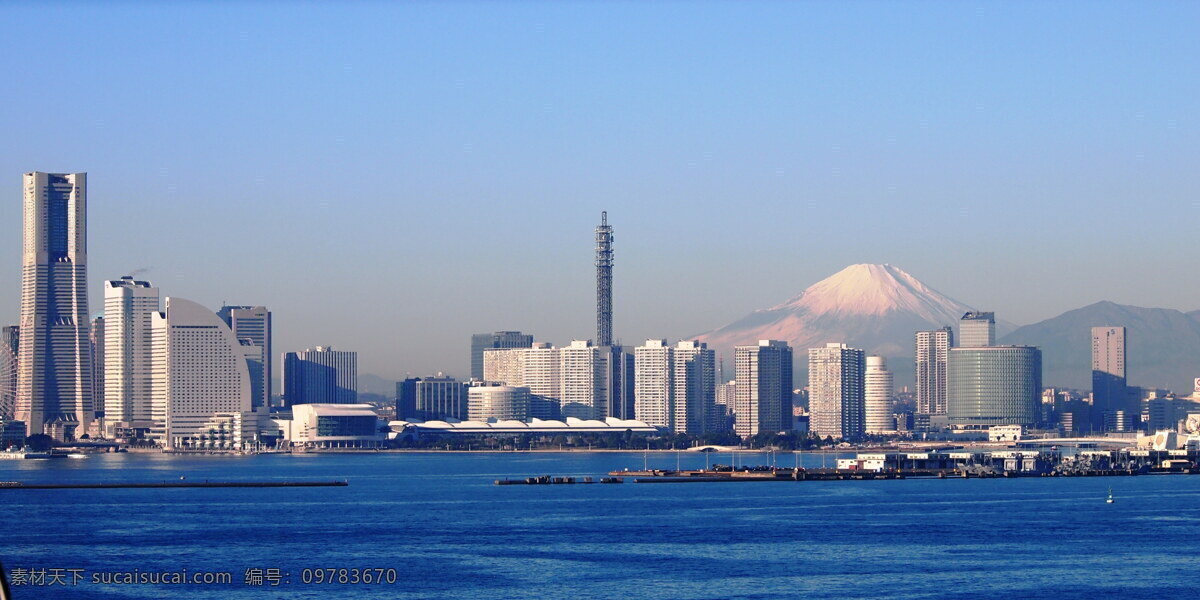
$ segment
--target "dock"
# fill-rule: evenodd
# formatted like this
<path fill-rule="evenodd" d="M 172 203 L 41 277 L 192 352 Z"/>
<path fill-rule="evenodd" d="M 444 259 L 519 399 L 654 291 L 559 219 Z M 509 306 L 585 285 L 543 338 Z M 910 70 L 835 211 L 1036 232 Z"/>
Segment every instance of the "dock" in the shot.
<path fill-rule="evenodd" d="M 980 478 L 1069 477 L 1099 477 L 1178 474 L 1200 474 L 1200 449 L 1159 450 L 1137 449 L 1108 450 L 1082 449 L 1070 456 L 1058 451 L 1032 448 L 989 451 L 955 450 L 932 452 L 861 452 L 854 458 L 839 458 L 834 468 L 787 468 L 764 466 L 735 468 L 717 465 L 710 469 L 694 470 L 646 469 L 613 471 L 609 475 L 633 478 L 634 483 L 681 483 L 860 480 L 889 480 L 915 478 L 961 479 Z"/>
<path fill-rule="evenodd" d="M 343 481 L 244 481 L 240 482 L 200 481 L 144 482 L 75 483 L 46 483 L 0 482 L 0 489 L 133 489 L 156 488 L 268 488 L 291 487 L 347 487 L 349 482 Z"/>

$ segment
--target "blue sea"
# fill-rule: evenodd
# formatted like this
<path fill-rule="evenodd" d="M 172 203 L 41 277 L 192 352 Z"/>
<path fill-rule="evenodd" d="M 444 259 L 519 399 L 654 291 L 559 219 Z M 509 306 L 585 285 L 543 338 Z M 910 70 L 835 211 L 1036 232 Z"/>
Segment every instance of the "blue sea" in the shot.
<path fill-rule="evenodd" d="M 706 456 L 686 453 L 400 453 L 234 457 L 109 454 L 80 460 L 0 461 L 0 481 L 59 482 L 346 479 L 348 488 L 0 490 L 0 555 L 11 579 L 21 570 L 73 569 L 85 579 L 73 585 L 14 585 L 14 598 L 210 598 L 593 599 L 954 598 L 1184 598 L 1200 590 L 1200 476 L 795 482 L 769 483 L 494 486 L 494 479 L 546 474 L 597 477 L 619 468 L 703 467 Z M 230 584 L 92 584 L 93 573 L 178 571 L 231 573 Z M 313 583 L 312 569 L 394 570 L 394 583 Z M 797 457 L 745 454 L 736 459 L 749 465 L 772 461 L 791 467 Z M 269 570 L 278 579 L 247 585 L 245 578 Z M 805 454 L 803 464 L 817 466 L 834 458 Z M 727 464 L 735 458 L 726 454 L 706 457 Z M 1117 502 L 1104 502 L 1111 485 Z"/>

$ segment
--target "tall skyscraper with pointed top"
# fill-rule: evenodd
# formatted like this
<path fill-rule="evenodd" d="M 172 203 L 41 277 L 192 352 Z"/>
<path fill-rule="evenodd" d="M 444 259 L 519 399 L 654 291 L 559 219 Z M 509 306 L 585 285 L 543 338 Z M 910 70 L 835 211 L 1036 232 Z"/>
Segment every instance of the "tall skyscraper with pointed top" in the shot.
<path fill-rule="evenodd" d="M 20 316 L 20 342 L 15 418 L 25 422 L 29 435 L 44 433 L 65 441 L 87 432 L 95 413 L 92 383 L 93 373 L 87 289 L 86 174 L 30 172 L 23 175 L 24 209 L 22 292 Z"/>
<path fill-rule="evenodd" d="M 601 224 L 595 229 L 596 249 L 596 265 L 597 323 L 596 346 L 611 346 L 613 342 L 612 304 L 613 228 L 607 224 L 607 213 L 603 210 Z"/>

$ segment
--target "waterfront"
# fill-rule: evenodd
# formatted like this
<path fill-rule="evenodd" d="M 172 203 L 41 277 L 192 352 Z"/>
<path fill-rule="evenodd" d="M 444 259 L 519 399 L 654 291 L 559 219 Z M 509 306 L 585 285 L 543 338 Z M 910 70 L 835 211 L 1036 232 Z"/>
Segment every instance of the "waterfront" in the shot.
<path fill-rule="evenodd" d="M 81 568 L 87 571 L 149 570 L 230 571 L 236 583 L 226 586 L 95 586 L 15 589 L 17 598 L 222 598 L 315 597 L 444 599 L 521 598 L 902 598 L 1172 596 L 1195 590 L 1190 571 L 1200 550 L 1200 477 L 1051 478 L 824 482 L 775 486 L 494 486 L 494 479 L 545 474 L 597 477 L 622 468 L 703 468 L 706 456 L 688 453 L 414 453 L 367 455 L 229 456 L 99 455 L 84 460 L 8 461 L 0 465 L 0 480 L 32 483 L 138 481 L 347 479 L 346 488 L 9 490 L 0 499 L 0 521 L 5 529 L 3 557 L 7 568 Z M 315 568 L 396 568 L 400 581 L 391 585 L 301 585 L 299 570 Z M 243 585 L 241 576 L 249 568 L 279 568 L 292 574 L 292 583 L 275 589 Z M 819 467 L 824 457 L 806 454 L 804 466 Z M 747 464 L 771 460 L 767 454 L 747 455 Z M 1103 503 L 1109 486 L 1115 488 L 1116 505 Z M 729 454 L 709 455 L 708 460 L 729 464 Z M 791 466 L 794 457 L 781 453 L 779 466 Z"/>

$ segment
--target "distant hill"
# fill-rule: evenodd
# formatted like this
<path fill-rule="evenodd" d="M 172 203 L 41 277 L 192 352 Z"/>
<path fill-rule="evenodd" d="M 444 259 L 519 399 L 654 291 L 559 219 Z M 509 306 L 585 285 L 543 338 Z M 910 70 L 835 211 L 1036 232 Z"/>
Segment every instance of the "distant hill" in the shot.
<path fill-rule="evenodd" d="M 1129 306 L 1103 301 L 1064 313 L 1054 318 L 1021 327 L 1000 339 L 1001 344 L 1033 345 L 1041 347 L 1043 354 L 1043 383 L 1047 386 L 1061 386 L 1085 389 L 1091 388 L 1091 328 L 1098 326 L 1126 326 L 1127 362 L 1127 377 L 1130 384 L 1148 387 L 1165 387 L 1182 394 L 1191 394 L 1193 377 L 1200 377 L 1200 311 L 1185 313 L 1177 310 Z"/>
<path fill-rule="evenodd" d="M 373 394 L 378 394 L 390 399 L 394 399 L 396 395 L 395 381 L 372 374 L 358 374 L 358 391 Z"/>

